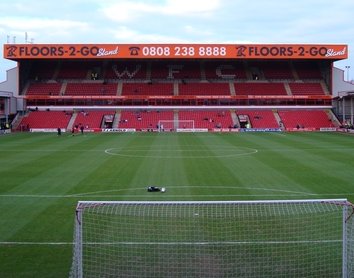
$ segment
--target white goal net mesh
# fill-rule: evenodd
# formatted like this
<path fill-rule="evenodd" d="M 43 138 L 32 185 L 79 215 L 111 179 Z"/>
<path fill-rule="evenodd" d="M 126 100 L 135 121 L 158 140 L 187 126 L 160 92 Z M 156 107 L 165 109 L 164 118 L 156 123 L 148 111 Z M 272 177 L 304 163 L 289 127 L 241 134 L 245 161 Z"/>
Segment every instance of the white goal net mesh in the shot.
<path fill-rule="evenodd" d="M 70 277 L 354 277 L 353 265 L 354 261 L 354 225 L 353 206 L 345 200 L 304 200 L 300 201 L 221 202 L 80 202 L 77 207 L 74 243 L 74 252 Z"/>
<path fill-rule="evenodd" d="M 158 123 L 158 129 L 160 132 L 167 131 L 184 130 L 188 130 L 192 131 L 195 129 L 194 120 L 160 120 Z"/>

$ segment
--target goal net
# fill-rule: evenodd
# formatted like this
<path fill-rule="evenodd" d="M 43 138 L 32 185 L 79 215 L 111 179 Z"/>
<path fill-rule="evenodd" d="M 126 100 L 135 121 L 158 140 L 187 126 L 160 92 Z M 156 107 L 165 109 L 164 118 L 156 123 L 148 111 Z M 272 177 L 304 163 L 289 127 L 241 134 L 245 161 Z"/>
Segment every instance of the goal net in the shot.
<path fill-rule="evenodd" d="M 185 130 L 190 131 L 194 131 L 195 129 L 194 120 L 160 120 L 158 123 L 158 129 L 160 132 L 167 131 L 181 131 Z"/>
<path fill-rule="evenodd" d="M 73 259 L 70 277 L 228 277 L 354 277 L 354 207 L 347 200 L 334 200 L 263 201 L 178 202 L 103 202 L 79 202 L 76 210 L 75 223 Z"/>

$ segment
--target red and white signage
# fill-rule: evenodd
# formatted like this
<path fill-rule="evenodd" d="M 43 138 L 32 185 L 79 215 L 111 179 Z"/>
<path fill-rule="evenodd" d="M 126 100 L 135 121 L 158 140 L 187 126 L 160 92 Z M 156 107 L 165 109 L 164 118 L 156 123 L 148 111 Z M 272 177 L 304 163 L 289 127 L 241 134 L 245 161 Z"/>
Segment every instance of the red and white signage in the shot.
<path fill-rule="evenodd" d="M 119 58 L 126 59 L 132 58 L 133 59 L 198 59 L 324 59 L 339 60 L 348 58 L 348 46 L 343 44 L 334 45 L 302 44 L 4 44 L 4 58 L 13 60 L 28 59 L 115 59 Z"/>

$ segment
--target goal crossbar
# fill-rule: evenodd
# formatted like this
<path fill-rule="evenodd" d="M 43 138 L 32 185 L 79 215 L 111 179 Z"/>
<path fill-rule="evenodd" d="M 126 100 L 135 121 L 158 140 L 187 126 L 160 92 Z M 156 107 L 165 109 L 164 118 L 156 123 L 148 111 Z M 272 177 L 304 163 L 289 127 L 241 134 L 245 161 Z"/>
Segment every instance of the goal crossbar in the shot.
<path fill-rule="evenodd" d="M 122 204 L 146 204 L 151 205 L 156 204 L 154 205 L 163 204 L 236 204 L 234 205 L 241 204 L 281 204 L 290 203 L 294 204 L 299 203 L 323 203 L 344 204 L 348 204 L 348 200 L 344 198 L 340 199 L 309 199 L 287 200 L 251 200 L 229 201 L 78 201 L 77 209 L 81 209 L 82 207 L 87 205 Z"/>

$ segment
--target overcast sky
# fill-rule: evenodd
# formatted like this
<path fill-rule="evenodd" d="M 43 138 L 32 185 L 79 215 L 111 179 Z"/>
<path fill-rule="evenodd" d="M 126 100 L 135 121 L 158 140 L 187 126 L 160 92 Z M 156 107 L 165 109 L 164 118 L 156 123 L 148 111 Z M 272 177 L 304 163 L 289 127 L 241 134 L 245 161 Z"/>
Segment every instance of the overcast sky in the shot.
<path fill-rule="evenodd" d="M 36 43 L 185 43 L 257 43 L 349 44 L 349 59 L 335 63 L 337 67 L 345 70 L 345 66 L 350 66 L 349 79 L 354 79 L 354 53 L 354 0 L 255 0 L 251 1 L 243 0 L 149 0 L 37 0 L 33 1 L 23 0 L 0 0 L 0 22 L 1 44 L 8 42 L 25 43 L 27 32 L 27 40 Z M 0 60 L 0 82 L 4 80 L 6 70 L 17 66 L 14 62 L 3 59 L 3 48 L 1 45 Z"/>

